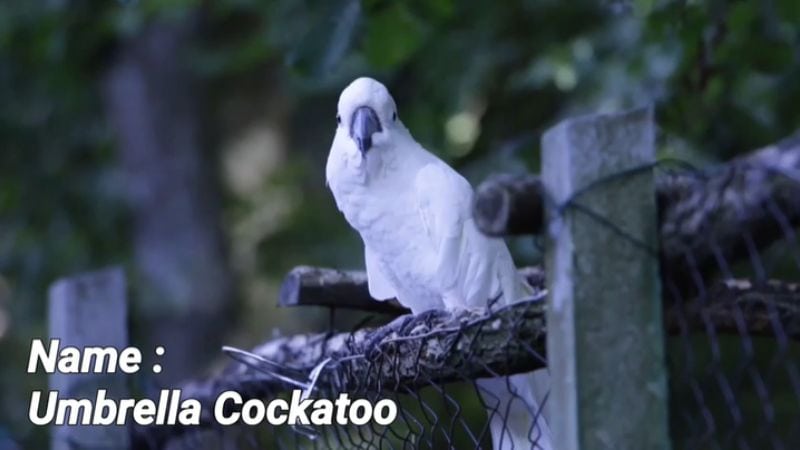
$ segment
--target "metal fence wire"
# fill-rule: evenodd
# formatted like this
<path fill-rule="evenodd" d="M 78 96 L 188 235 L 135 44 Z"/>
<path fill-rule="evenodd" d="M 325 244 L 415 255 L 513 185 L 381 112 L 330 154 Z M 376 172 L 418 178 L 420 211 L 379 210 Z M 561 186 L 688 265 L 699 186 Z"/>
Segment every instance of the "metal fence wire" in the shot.
<path fill-rule="evenodd" d="M 656 164 L 660 249 L 640 249 L 660 260 L 662 298 L 668 374 L 670 439 L 674 449 L 800 449 L 800 346 L 800 283 L 800 249 L 796 231 L 800 220 L 800 135 L 717 167 L 701 170 L 667 161 Z M 512 306 L 490 303 L 486 310 L 434 311 L 415 316 L 403 314 L 381 326 L 364 326 L 352 331 L 324 330 L 317 334 L 277 338 L 249 351 L 226 349 L 235 361 L 220 376 L 183 385 L 184 396 L 198 398 L 204 404 L 202 428 L 139 427 L 134 433 L 137 448 L 431 448 L 492 448 L 491 419 L 504 416 L 489 392 L 479 396 L 479 378 L 499 377 L 546 368 L 545 275 L 540 266 L 521 269 L 535 294 Z M 273 399 L 299 387 L 315 398 L 334 399 L 343 392 L 354 398 L 396 400 L 400 410 L 392 425 L 332 426 L 218 426 L 211 417 L 212 402 L 221 391 L 238 390 L 244 398 Z M 368 295 L 363 274 L 302 267 L 293 273 L 284 288 L 297 298 L 320 298 L 331 307 Z M 536 176 L 497 180 L 500 189 L 517 197 L 515 203 L 532 209 L 547 202 Z M 597 218 L 597 227 L 614 227 L 614 220 L 577 198 L 558 206 Z M 520 210 L 532 240 L 549 228 L 541 211 Z M 541 429 L 536 422 L 530 426 L 530 448 L 536 448 Z M 606 182 L 613 183 L 634 173 L 622 173 Z M 507 390 L 524 405 L 510 382 Z M 620 228 L 619 239 L 631 239 Z M 542 411 L 530 411 L 531 416 L 541 417 Z"/>

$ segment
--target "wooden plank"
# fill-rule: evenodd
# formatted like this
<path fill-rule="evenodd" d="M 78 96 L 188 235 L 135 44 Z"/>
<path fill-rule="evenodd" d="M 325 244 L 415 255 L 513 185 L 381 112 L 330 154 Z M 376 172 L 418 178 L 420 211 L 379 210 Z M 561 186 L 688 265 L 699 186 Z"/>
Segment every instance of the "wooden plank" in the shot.
<path fill-rule="evenodd" d="M 51 286 L 49 294 L 49 338 L 60 338 L 60 347 L 72 346 L 82 349 L 88 346 L 112 346 L 120 351 L 128 345 L 126 287 L 123 271 L 119 267 L 104 270 L 59 280 Z M 127 449 L 131 446 L 127 426 L 54 426 L 51 432 L 52 450 Z M 128 398 L 127 382 L 124 373 L 118 371 L 112 374 L 51 374 L 49 378 L 50 389 L 58 391 L 61 398 L 89 399 L 94 403 L 99 389 L 108 389 L 107 398 Z"/>
<path fill-rule="evenodd" d="M 280 290 L 278 305 L 282 307 L 295 306 L 322 306 L 334 308 L 357 309 L 367 311 L 398 315 L 410 312 L 394 299 L 379 301 L 372 298 L 369 293 L 367 285 L 366 273 L 361 271 L 350 271 L 304 266 L 299 266 L 290 271 L 284 279 Z"/>
<path fill-rule="evenodd" d="M 655 159 L 652 110 L 648 108 L 619 114 L 589 116 L 567 120 L 547 131 L 542 140 L 542 179 L 547 194 L 553 201 L 547 203 L 547 231 L 546 278 L 550 295 L 547 314 L 549 365 L 552 377 L 551 403 L 555 441 L 565 450 L 590 449 L 668 449 L 667 398 L 659 272 L 657 256 L 657 221 L 654 177 L 651 165 Z"/>

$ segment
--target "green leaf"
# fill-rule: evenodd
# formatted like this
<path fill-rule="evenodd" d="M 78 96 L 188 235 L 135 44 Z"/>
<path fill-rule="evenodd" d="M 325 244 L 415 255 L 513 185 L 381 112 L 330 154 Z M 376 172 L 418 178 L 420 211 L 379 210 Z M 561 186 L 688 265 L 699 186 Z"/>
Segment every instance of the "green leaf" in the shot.
<path fill-rule="evenodd" d="M 423 42 L 424 26 L 408 9 L 403 2 L 397 2 L 369 18 L 366 34 L 363 45 L 363 51 L 368 61 L 377 69 L 393 69 L 406 61 L 413 55 Z"/>
<path fill-rule="evenodd" d="M 641 16 L 645 16 L 652 12 L 655 6 L 656 0 L 635 0 L 635 7 L 637 14 Z"/>
<path fill-rule="evenodd" d="M 762 38 L 755 38 L 746 42 L 742 48 L 741 63 L 746 64 L 753 70 L 771 74 L 777 74 L 789 69 L 795 63 L 794 58 L 794 51 L 793 47 L 785 42 Z"/>
<path fill-rule="evenodd" d="M 415 11 L 419 11 L 426 20 L 427 21 L 441 21 L 446 20 L 453 16 L 455 9 L 454 0 L 419 0 L 414 3 Z"/>
<path fill-rule="evenodd" d="M 796 25 L 800 24 L 800 1 L 794 0 L 779 0 L 776 5 L 777 12 L 780 17 L 787 22 Z"/>
<path fill-rule="evenodd" d="M 310 17 L 309 30 L 297 43 L 289 48 L 286 57 L 286 61 L 298 74 L 324 77 L 331 74 L 347 54 L 350 49 L 352 40 L 361 18 L 361 6 L 358 0 L 339 0 L 326 3 L 325 8 L 320 8 Z M 289 34 L 293 34 L 293 30 L 287 30 Z"/>

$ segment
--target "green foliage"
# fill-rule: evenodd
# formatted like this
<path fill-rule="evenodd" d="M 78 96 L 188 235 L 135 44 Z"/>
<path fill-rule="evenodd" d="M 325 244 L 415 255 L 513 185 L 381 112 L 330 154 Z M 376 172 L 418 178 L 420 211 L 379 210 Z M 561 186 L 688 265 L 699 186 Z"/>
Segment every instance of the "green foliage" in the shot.
<path fill-rule="evenodd" d="M 10 285 L 13 302 L 0 301 L 0 314 L 11 314 L 11 332 L 0 336 L 0 353 L 17 358 L 4 361 L 1 373 L 7 381 L 26 353 L 18 350 L 32 334 L 42 334 L 45 288 L 55 277 L 129 259 L 130 223 L 121 193 L 124 181 L 117 176 L 114 137 L 103 111 L 101 79 L 121 43 L 143 32 L 154 22 L 194 22 L 198 36 L 188 58 L 210 100 L 211 131 L 225 141 L 258 115 L 242 117 L 232 125 L 223 118 L 228 99 L 237 95 L 251 103 L 273 100 L 249 95 L 251 91 L 282 92 L 285 111 L 276 125 L 287 144 L 280 171 L 247 197 L 227 192 L 225 207 L 231 241 L 238 239 L 234 230 L 257 211 L 265 193 L 286 191 L 297 205 L 255 242 L 257 258 L 238 269 L 249 277 L 276 281 L 288 267 L 297 263 L 355 266 L 362 263 L 356 236 L 348 229 L 324 186 L 323 164 L 331 138 L 337 93 L 354 77 L 368 73 L 388 83 L 398 101 L 400 117 L 422 143 L 440 153 L 476 180 L 493 170 L 536 170 L 539 134 L 560 117 L 582 113 L 622 108 L 655 102 L 663 155 L 704 162 L 728 158 L 791 134 L 800 123 L 800 1 L 755 2 L 724 0 L 709 2 L 668 0 L 604 1 L 511 0 L 507 1 L 274 0 L 267 2 L 252 0 L 142 0 L 93 2 L 86 0 L 0 2 L 0 285 Z M 42 437 L 19 425 L 30 446 L 43 449 Z"/>
<path fill-rule="evenodd" d="M 395 2 L 390 6 L 372 15 L 366 28 L 363 46 L 363 51 L 369 64 L 377 70 L 391 69 L 407 62 L 419 48 L 423 41 L 425 33 L 425 28 L 422 22 L 410 12 L 408 7 L 403 2 Z"/>

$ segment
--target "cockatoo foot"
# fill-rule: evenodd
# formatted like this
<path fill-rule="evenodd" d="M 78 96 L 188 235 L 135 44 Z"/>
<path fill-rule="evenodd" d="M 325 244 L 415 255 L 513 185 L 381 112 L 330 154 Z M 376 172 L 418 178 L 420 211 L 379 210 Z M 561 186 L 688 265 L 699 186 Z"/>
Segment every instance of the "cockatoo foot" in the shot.
<path fill-rule="evenodd" d="M 384 326 L 376 329 L 365 343 L 364 346 L 364 353 L 368 360 L 375 360 L 382 352 L 380 346 L 388 338 L 393 335 L 397 336 L 404 329 L 406 324 L 412 320 L 415 316 L 412 314 L 407 314 L 396 318 Z"/>
<path fill-rule="evenodd" d="M 450 317 L 450 313 L 445 310 L 435 309 L 431 309 L 415 314 L 410 314 L 398 317 L 391 322 L 377 330 L 376 329 L 364 345 L 364 353 L 368 359 L 376 359 L 382 352 L 381 345 L 391 341 L 392 337 L 401 337 L 412 336 L 416 334 L 416 329 L 426 332 L 435 327 L 437 319 Z"/>

